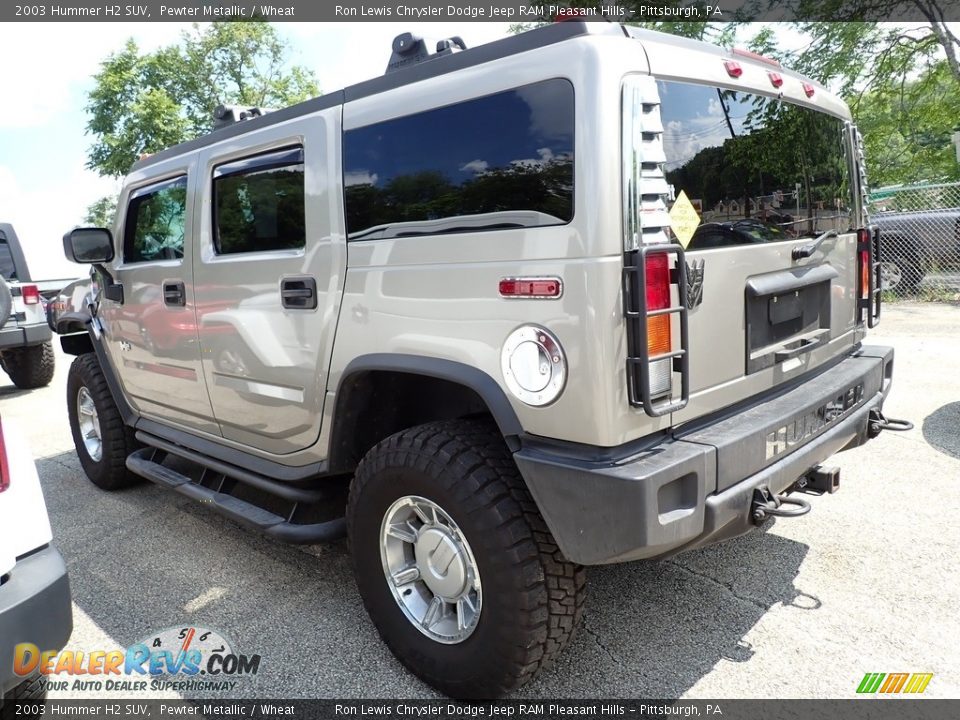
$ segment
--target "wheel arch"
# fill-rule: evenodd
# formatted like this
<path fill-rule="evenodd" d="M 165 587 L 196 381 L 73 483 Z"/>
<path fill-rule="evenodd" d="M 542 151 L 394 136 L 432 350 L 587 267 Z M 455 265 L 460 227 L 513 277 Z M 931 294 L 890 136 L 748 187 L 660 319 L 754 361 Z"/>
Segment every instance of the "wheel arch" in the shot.
<path fill-rule="evenodd" d="M 371 354 L 354 358 L 344 371 L 337 386 L 330 438 L 329 467 L 332 472 L 351 472 L 365 453 L 377 443 L 398 431 L 427 422 L 488 414 L 493 419 L 511 451 L 518 450 L 522 426 L 504 391 L 492 377 L 478 368 L 451 360 L 400 354 Z"/>

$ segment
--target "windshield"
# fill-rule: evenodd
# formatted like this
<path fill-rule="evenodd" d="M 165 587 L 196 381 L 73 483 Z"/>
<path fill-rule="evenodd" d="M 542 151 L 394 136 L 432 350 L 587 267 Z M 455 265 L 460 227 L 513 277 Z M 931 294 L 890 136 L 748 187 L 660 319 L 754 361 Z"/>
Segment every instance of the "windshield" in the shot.
<path fill-rule="evenodd" d="M 665 176 L 674 201 L 683 197 L 699 215 L 700 223 L 689 242 L 690 250 L 773 242 L 817 235 L 827 230 L 848 231 L 851 227 L 852 196 L 845 138 L 845 124 L 841 119 L 777 99 L 714 87 L 658 80 L 665 156 Z"/>

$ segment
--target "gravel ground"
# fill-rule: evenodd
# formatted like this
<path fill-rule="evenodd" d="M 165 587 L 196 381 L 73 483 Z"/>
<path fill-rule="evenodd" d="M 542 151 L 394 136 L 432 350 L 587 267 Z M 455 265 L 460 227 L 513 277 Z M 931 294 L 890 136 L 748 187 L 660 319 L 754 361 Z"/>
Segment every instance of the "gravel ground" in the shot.
<path fill-rule="evenodd" d="M 885 308 L 882 323 L 869 342 L 896 346 L 895 386 L 887 405 L 888 415 L 914 421 L 911 433 L 886 433 L 866 446 L 834 458 L 843 471 L 839 494 L 813 499 L 813 512 L 800 520 L 782 520 L 738 540 L 661 562 L 590 569 L 590 596 L 583 630 L 554 667 L 543 673 L 517 697 L 850 698 L 865 672 L 933 672 L 926 696 L 960 697 L 960 645 L 958 550 L 960 546 L 960 306 L 903 304 Z M 345 542 L 307 548 L 289 547 L 254 535 L 177 495 L 148 484 L 111 494 L 98 491 L 84 478 L 72 446 L 63 402 L 69 358 L 59 354 L 57 375 L 50 388 L 19 392 L 0 375 L 0 411 L 5 419 L 15 418 L 31 439 L 58 546 L 68 562 L 74 595 L 75 629 L 69 648 L 86 652 L 122 648 L 164 628 L 193 625 L 220 629 L 240 652 L 263 656 L 259 675 L 238 680 L 234 697 L 432 697 L 433 691 L 406 672 L 381 643 L 358 598 Z M 52 692 L 53 697 L 97 697 L 108 693 Z"/>

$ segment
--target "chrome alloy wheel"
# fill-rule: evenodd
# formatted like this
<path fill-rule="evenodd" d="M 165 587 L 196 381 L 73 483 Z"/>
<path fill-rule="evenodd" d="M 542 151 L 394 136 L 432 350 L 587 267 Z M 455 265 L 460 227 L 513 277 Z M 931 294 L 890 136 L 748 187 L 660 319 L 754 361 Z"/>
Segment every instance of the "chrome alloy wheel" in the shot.
<path fill-rule="evenodd" d="M 892 290 L 899 286 L 903 279 L 903 273 L 900 267 L 896 262 L 886 261 L 880 262 L 881 282 L 881 289 L 886 290 Z"/>
<path fill-rule="evenodd" d="M 381 526 L 380 550 L 383 568 L 388 586 L 407 619 L 424 635 L 442 644 L 454 644 L 464 641 L 476 628 L 482 608 L 482 588 L 476 561 L 465 537 L 451 517 L 438 504 L 419 496 L 405 496 L 394 502 L 385 513 Z"/>
<path fill-rule="evenodd" d="M 87 453 L 94 462 L 100 462 L 102 455 L 102 437 L 97 410 L 93 398 L 86 387 L 80 387 L 77 396 L 77 414 L 80 433 Z"/>

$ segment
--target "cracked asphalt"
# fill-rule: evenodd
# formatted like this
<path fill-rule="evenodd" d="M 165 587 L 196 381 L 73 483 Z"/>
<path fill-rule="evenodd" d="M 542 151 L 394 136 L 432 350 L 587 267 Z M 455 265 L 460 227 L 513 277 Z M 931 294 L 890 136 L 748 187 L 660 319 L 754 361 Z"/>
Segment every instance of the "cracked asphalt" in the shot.
<path fill-rule="evenodd" d="M 913 420 L 914 431 L 890 433 L 830 461 L 842 467 L 840 493 L 812 499 L 813 511 L 802 519 L 782 520 L 740 539 L 661 562 L 590 568 L 588 608 L 581 632 L 556 664 L 517 694 L 516 698 L 679 697 L 688 698 L 851 697 L 865 672 L 933 672 L 926 696 L 960 697 L 960 572 L 960 492 L 960 306 L 905 304 L 884 307 L 882 323 L 867 341 L 896 347 L 894 388 L 886 408 L 888 415 Z M 0 414 L 16 421 L 29 437 L 41 477 L 57 543 L 68 563 L 74 595 L 75 630 L 68 648 L 86 652 L 122 648 L 164 628 L 192 625 L 218 629 L 242 652 L 263 656 L 259 675 L 239 680 L 233 697 L 433 697 L 434 692 L 403 669 L 381 643 L 359 600 L 345 542 L 305 548 L 284 545 L 252 534 L 184 498 L 149 484 L 112 494 L 99 491 L 85 479 L 74 453 L 65 413 L 65 381 L 69 358 L 60 354 L 56 377 L 50 388 L 19 392 L 0 375 Z M 97 697 L 109 694 L 66 690 L 50 693 L 55 697 Z"/>

